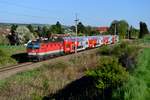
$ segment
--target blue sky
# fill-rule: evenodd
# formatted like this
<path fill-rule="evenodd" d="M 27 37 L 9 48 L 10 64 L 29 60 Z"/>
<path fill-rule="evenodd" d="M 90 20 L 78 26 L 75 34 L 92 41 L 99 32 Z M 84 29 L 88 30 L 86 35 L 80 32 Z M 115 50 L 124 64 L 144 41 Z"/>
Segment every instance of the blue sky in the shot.
<path fill-rule="evenodd" d="M 63 24 L 68 25 L 72 25 L 74 24 L 75 14 L 77 13 L 78 17 L 82 23 L 86 25 L 99 26 L 109 26 L 112 21 L 116 19 L 116 20 L 120 20 L 123 19 L 129 22 L 129 24 L 138 27 L 139 21 L 143 21 L 147 23 L 147 25 L 150 25 L 150 12 L 149 14 L 150 6 L 150 0 L 0 0 L 0 22 L 4 22 L 29 23 L 38 23 L 55 24 L 57 20 L 58 21 L 59 21 Z"/>

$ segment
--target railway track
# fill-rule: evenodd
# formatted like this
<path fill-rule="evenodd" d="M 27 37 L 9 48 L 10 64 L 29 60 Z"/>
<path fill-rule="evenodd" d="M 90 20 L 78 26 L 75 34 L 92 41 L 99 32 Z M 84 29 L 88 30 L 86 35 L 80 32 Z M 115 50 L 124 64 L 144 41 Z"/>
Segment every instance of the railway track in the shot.
<path fill-rule="evenodd" d="M 0 72 L 4 72 L 10 70 L 15 69 L 26 66 L 33 64 L 32 62 L 27 62 L 25 63 L 19 64 L 11 66 L 7 66 L 7 67 L 0 68 Z"/>

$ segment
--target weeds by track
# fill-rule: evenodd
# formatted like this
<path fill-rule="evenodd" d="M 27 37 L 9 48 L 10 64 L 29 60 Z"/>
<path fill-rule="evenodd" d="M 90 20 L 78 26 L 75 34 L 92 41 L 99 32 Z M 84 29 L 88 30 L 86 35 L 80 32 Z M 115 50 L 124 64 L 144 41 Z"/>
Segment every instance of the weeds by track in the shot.
<path fill-rule="evenodd" d="M 14 69 L 15 69 L 26 66 L 33 64 L 32 62 L 28 62 L 24 63 L 11 66 L 7 66 L 7 67 L 0 68 L 0 73 L 3 72 L 8 71 Z"/>
<path fill-rule="evenodd" d="M 61 59 L 74 57 L 75 54 L 77 56 L 82 54 L 84 53 L 88 54 L 92 52 L 94 52 L 98 49 L 100 48 L 93 48 L 95 49 L 90 49 L 78 52 L 77 54 L 74 53 L 61 56 L 56 56 L 49 58 L 49 59 L 38 62 L 27 62 L 16 65 L 9 66 L 1 68 L 0 69 L 0 80 L 3 79 L 4 79 L 13 75 L 17 74 L 17 73 L 25 71 L 35 69 L 33 68 L 37 68 L 44 64 L 49 64 L 47 63 L 52 62 L 57 60 L 61 60 Z"/>

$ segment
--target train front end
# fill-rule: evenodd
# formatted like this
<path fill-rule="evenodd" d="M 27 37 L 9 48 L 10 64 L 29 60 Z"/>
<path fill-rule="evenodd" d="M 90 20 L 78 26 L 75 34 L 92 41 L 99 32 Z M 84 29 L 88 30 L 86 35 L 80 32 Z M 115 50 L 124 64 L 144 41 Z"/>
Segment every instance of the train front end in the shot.
<path fill-rule="evenodd" d="M 40 47 L 40 42 L 36 41 L 32 41 L 28 43 L 27 46 L 27 50 L 28 58 L 31 60 L 38 60 L 39 56 L 38 58 L 38 54 Z"/>

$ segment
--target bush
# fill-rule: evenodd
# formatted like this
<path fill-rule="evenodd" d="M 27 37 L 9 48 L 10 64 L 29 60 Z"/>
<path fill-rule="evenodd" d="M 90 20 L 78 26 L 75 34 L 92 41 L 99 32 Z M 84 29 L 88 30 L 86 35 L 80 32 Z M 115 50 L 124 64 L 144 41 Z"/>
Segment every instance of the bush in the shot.
<path fill-rule="evenodd" d="M 0 45 L 8 45 L 9 43 L 9 41 L 6 36 L 0 35 Z"/>
<path fill-rule="evenodd" d="M 102 55 L 113 56 L 117 57 L 119 59 L 119 63 L 121 63 L 123 67 L 127 68 L 130 72 L 131 71 L 133 70 L 135 66 L 133 65 L 135 65 L 137 61 L 136 62 L 136 57 L 138 54 L 138 52 L 140 48 L 139 48 L 135 46 L 128 45 L 128 43 L 124 42 L 123 42 L 119 44 L 114 46 L 114 47 L 105 46 L 101 48 L 98 52 L 98 53 Z"/>
<path fill-rule="evenodd" d="M 99 95 L 105 100 L 105 99 L 108 100 L 112 99 L 112 95 L 113 91 L 114 90 L 119 87 L 123 86 L 124 83 L 128 81 L 128 77 L 129 75 L 127 71 L 120 65 L 117 58 L 113 57 L 106 56 L 101 58 L 100 57 L 99 63 L 96 69 L 87 71 L 86 74 L 89 77 L 93 78 L 94 82 L 95 82 L 95 86 L 99 89 L 100 93 Z"/>
<path fill-rule="evenodd" d="M 5 66 L 11 64 L 16 64 L 17 62 L 13 59 L 10 57 L 8 53 L 3 51 L 3 50 L 0 49 L 0 67 Z"/>
<path fill-rule="evenodd" d="M 104 46 L 100 48 L 98 52 L 98 54 L 105 55 L 110 55 L 111 53 L 111 48 L 108 46 Z"/>
<path fill-rule="evenodd" d="M 128 72 L 126 72 L 126 70 L 118 63 L 118 59 L 114 57 L 102 57 L 101 59 L 100 57 L 100 62 L 98 66 L 97 65 L 97 69 L 87 71 L 86 74 L 86 75 L 94 78 L 96 83 L 96 87 L 100 89 L 104 89 L 108 88 L 112 87 L 110 88 L 115 88 L 121 85 L 128 80 Z"/>

